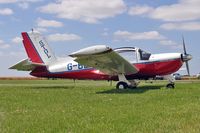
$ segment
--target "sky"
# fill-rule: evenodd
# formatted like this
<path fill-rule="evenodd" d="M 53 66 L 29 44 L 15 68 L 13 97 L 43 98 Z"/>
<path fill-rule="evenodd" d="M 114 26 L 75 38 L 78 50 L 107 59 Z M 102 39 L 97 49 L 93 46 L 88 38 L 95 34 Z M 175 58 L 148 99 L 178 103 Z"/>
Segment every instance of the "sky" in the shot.
<path fill-rule="evenodd" d="M 138 47 L 146 51 L 153 53 L 159 53 L 178 52 L 183 53 L 182 42 L 182 36 L 184 36 L 186 44 L 187 52 L 193 56 L 193 59 L 189 62 L 191 74 L 195 75 L 200 72 L 200 19 L 200 0 L 164 0 L 166 1 L 155 0 L 76 0 L 0 0 L 0 77 L 21 76 L 28 76 L 30 72 L 21 72 L 8 69 L 9 67 L 26 58 L 27 56 L 21 41 L 21 32 L 26 31 L 30 31 L 32 28 L 42 33 L 48 41 L 56 56 L 66 56 L 73 52 L 86 47 L 99 44 L 107 45 L 113 48 L 129 46 Z M 186 75 L 184 68 L 179 72 Z"/>

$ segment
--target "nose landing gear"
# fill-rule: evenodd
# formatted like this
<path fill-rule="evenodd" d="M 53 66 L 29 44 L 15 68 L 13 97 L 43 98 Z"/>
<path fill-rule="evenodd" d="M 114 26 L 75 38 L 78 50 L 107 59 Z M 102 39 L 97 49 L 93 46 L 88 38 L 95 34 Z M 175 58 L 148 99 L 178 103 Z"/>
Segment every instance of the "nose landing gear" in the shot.
<path fill-rule="evenodd" d="M 166 88 L 173 89 L 174 89 L 175 85 L 174 81 L 175 83 L 175 78 L 171 75 L 167 75 L 163 77 L 169 81 L 169 82 L 166 86 Z"/>
<path fill-rule="evenodd" d="M 166 88 L 173 89 L 174 89 L 175 85 L 174 83 L 170 83 L 166 85 Z"/>

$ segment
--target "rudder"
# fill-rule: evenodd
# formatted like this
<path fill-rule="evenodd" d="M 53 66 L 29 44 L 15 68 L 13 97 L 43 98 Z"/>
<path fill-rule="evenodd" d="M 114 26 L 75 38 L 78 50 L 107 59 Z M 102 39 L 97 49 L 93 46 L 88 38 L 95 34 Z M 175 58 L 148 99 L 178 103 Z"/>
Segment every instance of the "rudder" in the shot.
<path fill-rule="evenodd" d="M 40 33 L 34 32 L 26 33 L 28 32 L 22 32 L 23 42 L 25 49 L 30 60 L 35 63 L 43 64 L 47 65 L 52 63 L 56 61 L 56 58 L 54 54 L 48 45 L 48 44 L 44 37 L 42 37 Z"/>

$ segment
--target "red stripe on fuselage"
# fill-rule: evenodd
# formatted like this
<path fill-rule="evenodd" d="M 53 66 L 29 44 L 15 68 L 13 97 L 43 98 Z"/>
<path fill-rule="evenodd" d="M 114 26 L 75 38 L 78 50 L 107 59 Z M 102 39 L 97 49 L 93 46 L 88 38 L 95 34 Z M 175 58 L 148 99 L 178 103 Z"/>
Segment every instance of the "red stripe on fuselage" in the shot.
<path fill-rule="evenodd" d="M 161 61 L 144 63 L 140 63 L 134 64 L 139 70 L 139 72 L 135 74 L 129 75 L 127 75 L 127 78 L 130 79 L 144 79 L 154 77 L 157 75 L 166 75 L 171 74 L 175 72 L 181 67 L 183 63 L 181 59 L 172 59 L 174 60 Z M 42 69 L 37 69 L 32 72 L 31 71 L 31 75 L 38 77 L 58 78 L 80 79 L 85 79 L 104 80 L 110 80 L 110 79 L 114 80 L 118 80 L 117 74 L 116 76 L 110 76 L 105 74 L 101 72 L 99 72 L 95 69 L 88 69 L 76 71 L 69 71 L 58 73 L 51 73 L 46 70 Z"/>
<path fill-rule="evenodd" d="M 68 71 L 64 72 L 54 73 L 47 72 L 47 70 L 45 71 L 42 67 L 41 69 L 35 70 L 29 74 L 33 75 L 31 76 L 42 77 L 55 78 L 59 78 L 76 79 L 85 79 L 102 80 L 107 80 L 109 79 L 109 75 L 104 74 L 101 72 L 97 73 L 96 71 L 98 70 L 94 69 L 85 69 L 77 71 Z"/>
<path fill-rule="evenodd" d="M 181 59 L 179 58 L 170 60 L 159 61 L 144 63 L 134 64 L 139 70 L 139 74 L 144 75 L 166 75 L 171 74 L 179 70 L 183 63 Z"/>
<path fill-rule="evenodd" d="M 22 35 L 23 39 L 23 43 L 28 56 L 32 62 L 37 63 L 43 63 L 42 59 L 41 58 L 34 45 L 33 44 L 33 43 L 26 32 L 23 32 Z"/>

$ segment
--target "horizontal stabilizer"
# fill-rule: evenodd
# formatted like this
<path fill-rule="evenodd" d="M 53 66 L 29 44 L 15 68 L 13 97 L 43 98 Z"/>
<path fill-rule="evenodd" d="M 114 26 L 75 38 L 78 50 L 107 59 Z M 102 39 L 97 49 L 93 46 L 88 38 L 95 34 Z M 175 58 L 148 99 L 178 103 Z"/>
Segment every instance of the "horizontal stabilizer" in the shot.
<path fill-rule="evenodd" d="M 29 71 L 33 70 L 38 66 L 46 66 L 44 64 L 36 63 L 31 62 L 29 59 L 25 59 L 21 61 L 14 65 L 9 68 L 10 69 L 14 69 L 22 71 Z"/>

